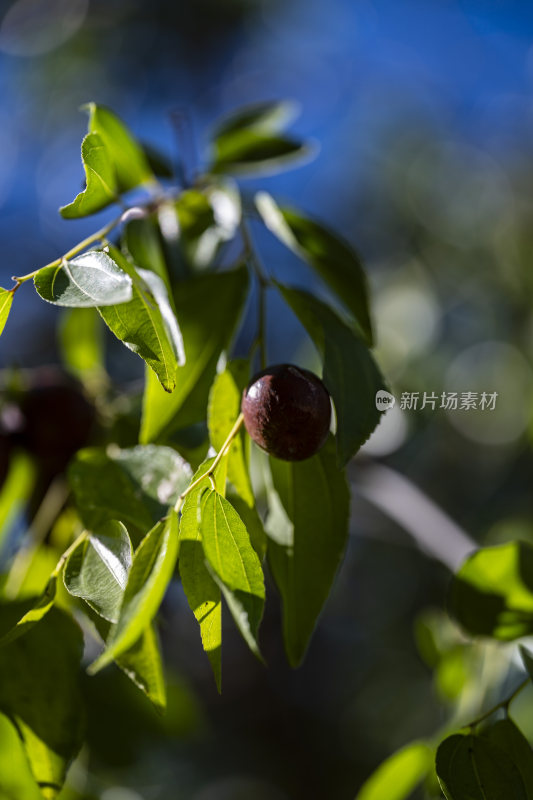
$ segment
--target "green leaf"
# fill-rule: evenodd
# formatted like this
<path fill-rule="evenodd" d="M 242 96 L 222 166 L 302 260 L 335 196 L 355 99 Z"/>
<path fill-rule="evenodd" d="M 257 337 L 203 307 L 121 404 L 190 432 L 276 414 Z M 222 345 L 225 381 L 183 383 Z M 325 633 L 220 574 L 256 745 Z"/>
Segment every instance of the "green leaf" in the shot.
<path fill-rule="evenodd" d="M 42 795 L 30 771 L 29 765 L 24 752 L 22 744 L 14 726 L 4 715 L 0 714 L 0 797 L 4 800 L 17 800 L 21 797 L 25 800 L 42 800 Z"/>
<path fill-rule="evenodd" d="M 135 218 L 129 221 L 125 227 L 122 236 L 122 247 L 136 267 L 145 270 L 149 270 L 157 274 L 169 290 L 170 287 L 162 240 L 156 221 L 151 215 L 140 218 Z"/>
<path fill-rule="evenodd" d="M 338 469 L 335 459 L 334 443 L 331 437 L 322 450 L 312 458 L 299 462 L 285 462 L 270 457 L 270 465 L 275 492 L 270 492 L 269 503 L 270 513 L 265 527 L 269 536 L 268 551 L 269 564 L 283 601 L 283 626 L 285 647 L 290 664 L 295 668 L 302 662 L 319 615 L 326 600 L 345 550 L 348 534 L 349 492 L 344 472 Z"/>
<path fill-rule="evenodd" d="M 169 304 L 164 285 L 156 274 L 141 270 L 136 271 L 127 259 L 115 248 L 111 247 L 110 252 L 112 256 L 132 280 L 132 298 L 130 302 L 119 305 L 99 306 L 98 311 L 112 332 L 131 350 L 140 356 L 154 372 L 165 392 L 172 392 L 175 386 L 175 375 L 177 364 L 182 362 L 183 356 L 181 337 L 174 314 Z"/>
<path fill-rule="evenodd" d="M 480 549 L 468 558 L 453 578 L 449 598 L 449 611 L 469 634 L 488 636 L 501 640 L 511 640 L 533 633 L 533 547 L 525 542 L 513 541 L 506 544 Z"/>
<path fill-rule="evenodd" d="M 257 635 L 263 612 L 265 596 L 264 576 L 258 556 L 251 544 L 249 535 L 241 519 L 230 503 L 218 492 L 209 490 L 202 501 L 200 530 L 204 552 L 213 576 L 223 593 L 231 613 L 243 637 L 252 651 L 261 659 L 261 655 L 257 640 Z"/>
<path fill-rule="evenodd" d="M 97 212 L 118 200 L 117 191 L 117 185 L 114 167 L 110 160 L 108 152 L 103 140 L 97 133 L 88 133 L 82 141 L 81 152 L 86 181 L 86 188 L 76 196 L 73 202 L 60 208 L 60 215 L 66 219 L 83 217 Z"/>
<path fill-rule="evenodd" d="M 0 645 L 8 644 L 27 632 L 35 625 L 43 619 L 53 606 L 55 601 L 57 588 L 57 574 L 52 574 L 49 579 L 44 590 L 41 595 L 9 603 L 0 603 Z"/>
<path fill-rule="evenodd" d="M 64 782 L 69 765 L 78 752 L 82 742 L 82 699 L 79 687 L 79 667 L 83 649 L 83 639 L 79 627 L 64 613 L 54 609 L 25 636 L 0 649 L 0 710 L 10 718 L 17 729 L 24 746 L 32 772 L 45 798 L 51 800 L 57 796 Z"/>
<path fill-rule="evenodd" d="M 237 174 L 252 172 L 269 173 L 277 172 L 291 167 L 293 163 L 303 159 L 307 160 L 314 155 L 315 148 L 294 139 L 279 135 L 257 132 L 247 129 L 243 129 L 219 137 L 213 143 L 213 152 L 209 172 L 216 174 L 220 173 Z"/>
<path fill-rule="evenodd" d="M 166 707 L 166 690 L 162 660 L 157 632 L 153 623 L 143 631 L 139 638 L 128 650 L 116 657 L 115 662 L 124 673 L 146 696 L 153 704 L 158 712 L 163 712 Z M 90 617 L 104 642 L 107 642 L 112 627 L 110 623 L 95 614 Z"/>
<path fill-rule="evenodd" d="M 433 764 L 433 750 L 425 742 L 415 741 L 402 748 L 384 761 L 367 780 L 357 794 L 356 800 L 403 800 L 410 797 L 415 788 L 419 785 L 432 768 Z"/>
<path fill-rule="evenodd" d="M 103 106 L 99 106 L 94 103 L 90 103 L 83 107 L 89 114 L 89 132 L 98 134 L 105 146 L 110 161 L 115 171 L 117 187 L 119 192 L 125 192 L 143 183 L 153 181 L 154 177 L 145 154 L 141 147 L 121 120 L 110 110 Z"/>
<path fill-rule="evenodd" d="M 323 380 L 334 401 L 337 419 L 337 447 L 339 464 L 344 466 L 368 438 L 380 421 L 381 413 L 376 407 L 375 399 L 377 391 L 384 388 L 382 376 L 365 343 L 327 306 L 310 293 L 276 284 L 280 292 L 309 334 L 324 362 Z"/>
<path fill-rule="evenodd" d="M 530 677 L 533 682 L 533 653 L 521 644 L 519 648 L 520 653 L 524 666 Z"/>
<path fill-rule="evenodd" d="M 226 440 L 240 412 L 240 408 L 242 393 L 249 380 L 250 367 L 248 359 L 240 359 L 228 363 L 225 370 L 217 375 L 211 389 L 208 406 L 208 426 L 211 444 L 218 453 Z M 228 478 L 232 483 L 238 493 L 251 508 L 254 504 L 254 497 L 249 472 L 249 439 L 241 429 L 233 440 L 229 450 L 228 465 Z"/>
<path fill-rule="evenodd" d="M 253 546 L 261 561 L 264 559 L 267 549 L 267 537 L 263 523 L 256 508 L 255 503 L 251 506 L 236 493 L 234 489 L 230 486 L 227 491 L 227 497 L 241 518 L 249 534 L 252 546 Z"/>
<path fill-rule="evenodd" d="M 124 595 L 118 622 L 111 628 L 106 648 L 99 658 L 90 666 L 90 673 L 94 674 L 131 648 L 155 617 L 172 576 L 177 558 L 179 541 L 177 514 L 171 509 L 168 517 L 157 524 L 144 538 L 135 553 Z"/>
<path fill-rule="evenodd" d="M 80 543 L 67 559 L 64 571 L 64 582 L 69 593 L 86 601 L 100 616 L 111 622 L 117 622 L 132 560 L 132 548 L 128 533 L 124 525 L 116 520 L 104 523 Z"/>
<path fill-rule="evenodd" d="M 25 453 L 21 451 L 13 454 L 10 458 L 7 475 L 0 489 L 0 549 L 19 513 L 21 513 L 33 490 L 36 476 L 36 469 L 32 459 Z"/>
<path fill-rule="evenodd" d="M 335 293 L 337 297 L 352 314 L 369 345 L 373 338 L 369 306 L 367 279 L 360 258 L 350 245 L 324 226 L 291 209 L 279 208 L 273 198 L 267 192 L 261 192 L 256 195 L 256 205 L 266 226 L 289 248 L 309 264 Z"/>
<path fill-rule="evenodd" d="M 132 297 L 132 280 L 117 264 L 111 256 L 101 251 L 91 250 L 69 261 L 64 261 L 57 267 L 45 267 L 38 272 L 34 279 L 34 284 L 37 292 L 45 300 L 56 305 L 68 307 L 85 307 L 108 306 L 127 303 Z"/>
<path fill-rule="evenodd" d="M 439 782 L 447 800 L 522 800 L 527 800 L 527 793 L 519 771 L 507 753 L 486 738 L 471 734 L 465 735 L 455 734 L 444 740 L 437 749 L 436 768 Z"/>
<path fill-rule="evenodd" d="M 91 530 L 97 529 L 99 525 L 110 520 L 117 520 L 144 532 L 163 516 L 190 482 L 191 468 L 172 448 L 148 445 L 125 449 L 112 446 L 106 448 L 89 448 L 79 451 L 69 469 L 69 479 L 77 507 L 85 526 Z"/>
<path fill-rule="evenodd" d="M 522 733 L 511 719 L 507 718 L 497 721 L 483 730 L 480 736 L 499 748 L 511 759 L 521 776 L 528 800 L 532 800 L 533 796 L 533 751 L 529 743 Z"/>
<path fill-rule="evenodd" d="M 221 664 L 222 618 L 221 592 L 206 566 L 200 531 L 200 499 L 206 488 L 210 486 L 208 477 L 187 495 L 180 518 L 180 541 L 179 572 L 188 603 L 200 627 L 202 644 L 211 664 L 218 691 L 221 692 Z M 214 462 L 214 458 L 210 458 L 202 464 L 193 477 L 193 482 L 207 472 Z M 217 484 L 221 485 L 226 482 L 216 472 Z"/>
<path fill-rule="evenodd" d="M 241 107 L 222 118 L 214 127 L 211 138 L 215 140 L 221 137 L 247 129 L 257 132 L 268 133 L 276 133 L 282 131 L 298 114 L 298 105 L 290 101 L 268 101 Z"/>
<path fill-rule="evenodd" d="M 59 339 L 63 363 L 70 372 L 82 379 L 90 375 L 104 372 L 103 326 L 98 315 L 92 308 L 71 308 L 63 311 L 59 332 Z"/>
<path fill-rule="evenodd" d="M 0 336 L 3 331 L 7 321 L 11 308 L 13 300 L 14 295 L 12 291 L 0 288 Z"/>
<path fill-rule="evenodd" d="M 165 394 L 151 375 L 147 374 L 140 439 L 144 443 L 156 440 L 169 435 L 180 428 L 205 420 L 209 392 L 221 352 L 228 347 L 239 321 L 247 295 L 249 284 L 247 269 L 243 266 L 228 272 L 204 275 L 178 284 L 175 303 L 184 341 L 186 363 L 175 371 L 176 388 L 171 395 Z"/>

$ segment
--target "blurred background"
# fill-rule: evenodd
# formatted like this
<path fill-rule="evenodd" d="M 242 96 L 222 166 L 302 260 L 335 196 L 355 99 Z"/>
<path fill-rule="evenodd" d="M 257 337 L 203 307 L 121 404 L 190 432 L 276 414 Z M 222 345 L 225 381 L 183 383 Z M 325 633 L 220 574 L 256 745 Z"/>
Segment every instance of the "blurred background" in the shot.
<path fill-rule="evenodd" d="M 247 192 L 260 188 L 332 225 L 360 251 L 369 273 L 378 338 L 376 355 L 398 402 L 350 469 L 353 493 L 352 536 L 345 561 L 303 667 L 291 673 L 283 656 L 275 592 L 262 629 L 268 670 L 255 663 L 229 624 L 225 640 L 223 696 L 218 696 L 191 616 L 178 586 L 166 600 L 162 631 L 171 687 L 169 714 L 162 721 L 115 670 L 85 681 L 89 705 L 89 745 L 73 769 L 65 797 L 92 797 L 104 800 L 299 800 L 305 798 L 352 799 L 367 776 L 389 753 L 413 739 L 432 735 L 445 724 L 459 692 L 478 680 L 482 654 L 447 627 L 444 612 L 449 573 L 475 544 L 533 537 L 532 453 L 533 341 L 533 6 L 520 0 L 202 0 L 172 3 L 154 0 L 2 0 L 0 12 L 0 285 L 51 261 L 109 217 L 63 222 L 56 211 L 79 191 L 82 179 L 79 149 L 87 120 L 77 107 L 90 100 L 111 106 L 140 138 L 180 158 L 171 112 L 186 113 L 197 141 L 195 160 L 203 162 L 208 128 L 218 116 L 244 103 L 289 98 L 302 108 L 293 130 L 321 145 L 315 160 L 287 173 L 241 182 Z M 57 362 L 57 310 L 43 303 L 28 284 L 17 293 L 14 310 L 0 341 L 0 367 L 33 366 Z M 298 324 L 273 297 L 268 308 L 270 361 L 316 360 Z M 400 409 L 401 393 L 498 392 L 495 410 Z M 253 227 L 262 258 L 276 276 L 305 287 L 310 272 L 266 232 Z M 0 773 L 20 758 L 13 732 L 2 723 Z M 119 361 L 110 365 L 122 379 L 141 377 L 141 362 L 121 348 Z M 533 699 L 526 693 L 520 701 L 524 721 Z M 254 335 L 251 315 L 239 337 Z"/>

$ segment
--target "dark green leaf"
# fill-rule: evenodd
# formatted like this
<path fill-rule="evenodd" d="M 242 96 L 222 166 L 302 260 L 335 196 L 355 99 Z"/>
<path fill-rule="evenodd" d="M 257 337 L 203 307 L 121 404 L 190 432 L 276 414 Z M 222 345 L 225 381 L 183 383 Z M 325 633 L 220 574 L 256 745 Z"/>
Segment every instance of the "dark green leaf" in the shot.
<path fill-rule="evenodd" d="M 0 336 L 3 331 L 7 321 L 11 308 L 14 296 L 12 291 L 10 291 L 0 288 Z"/>
<path fill-rule="evenodd" d="M 370 346 L 373 339 L 369 305 L 367 280 L 360 258 L 350 245 L 324 226 L 291 209 L 279 208 L 273 198 L 265 192 L 260 192 L 256 197 L 256 205 L 266 225 L 282 242 L 310 265 L 329 286 L 355 319 Z"/>
<path fill-rule="evenodd" d="M 69 477 L 75 500 L 85 526 L 94 531 L 101 524 L 115 518 L 144 532 L 165 514 L 169 506 L 175 503 L 179 495 L 190 482 L 191 472 L 189 465 L 171 448 L 148 445 L 125 449 L 116 447 L 102 448 L 90 448 L 79 451 L 69 470 Z"/>
<path fill-rule="evenodd" d="M 125 257 L 115 248 L 110 248 L 111 256 L 131 278 L 133 294 L 131 301 L 119 306 L 110 305 L 98 308 L 100 314 L 113 333 L 130 349 L 141 357 L 153 371 L 165 391 L 172 392 L 175 386 L 175 374 L 177 365 L 182 359 L 181 337 L 174 314 L 169 304 L 164 285 L 160 278 L 154 273 L 135 269 Z"/>
<path fill-rule="evenodd" d="M 358 792 L 355 800 L 406 800 L 429 772 L 433 763 L 433 750 L 425 742 L 415 741 L 402 748 L 384 761 L 367 780 Z"/>
<path fill-rule="evenodd" d="M 116 202 L 118 198 L 115 170 L 110 160 L 108 152 L 103 140 L 97 133 L 88 133 L 82 141 L 81 152 L 86 181 L 86 188 L 76 196 L 73 202 L 60 208 L 60 213 L 63 218 L 77 218 L 86 216 L 99 211 L 111 203 Z"/>
<path fill-rule="evenodd" d="M 511 800 L 527 800 L 527 793 L 519 771 L 509 756 L 500 748 L 485 738 L 473 735 L 465 735 L 455 734 L 444 740 L 437 749 L 436 766 L 439 782 L 447 800 Z"/>
<path fill-rule="evenodd" d="M 337 447 L 339 463 L 344 466 L 368 438 L 380 421 L 381 413 L 376 407 L 376 392 L 384 387 L 382 376 L 365 343 L 327 306 L 309 293 L 277 284 L 282 295 L 306 329 L 323 359 L 323 380 L 334 401 L 337 419 Z"/>
<path fill-rule="evenodd" d="M 13 721 L 23 742 L 32 772 L 45 798 L 52 800 L 61 790 L 69 766 L 82 744 L 82 700 L 79 688 L 79 667 L 83 649 L 83 639 L 79 627 L 63 613 L 54 608 L 43 620 L 23 637 L 0 649 L 0 710 Z"/>
<path fill-rule="evenodd" d="M 34 279 L 36 291 L 45 300 L 56 305 L 70 307 L 85 307 L 108 306 L 127 303 L 132 297 L 132 280 L 117 264 L 115 260 L 106 253 L 94 250 L 85 253 L 69 261 L 63 261 L 58 267 L 45 267 L 38 272 Z"/>
<path fill-rule="evenodd" d="M 164 711 L 166 706 L 166 690 L 162 660 L 157 632 L 153 624 L 147 627 L 136 642 L 127 650 L 115 658 L 115 663 L 127 676 L 147 697 L 159 712 Z M 92 619 L 103 641 L 107 641 L 112 626 L 101 617 L 93 614 Z"/>
<path fill-rule="evenodd" d="M 218 492 L 209 490 L 202 501 L 200 530 L 204 552 L 213 576 L 223 593 L 229 608 L 240 631 L 251 650 L 260 658 L 257 635 L 263 612 L 265 596 L 264 576 L 258 556 L 251 544 L 249 535 L 241 519 L 230 503 Z"/>
<path fill-rule="evenodd" d="M 141 147 L 121 120 L 110 110 L 94 103 L 90 103 L 83 107 L 89 114 L 89 132 L 98 134 L 104 144 L 110 161 L 115 171 L 118 192 L 125 192 L 143 183 L 153 181 L 154 177 L 145 154 Z"/>
<path fill-rule="evenodd" d="M 159 177 L 166 178 L 171 178 L 175 174 L 170 159 L 164 154 L 150 144 L 143 141 L 140 144 L 145 155 L 150 168 L 153 174 Z"/>
<path fill-rule="evenodd" d="M 69 593 L 85 600 L 97 613 L 110 622 L 117 622 L 132 560 L 132 549 L 127 530 L 122 523 L 114 521 L 104 523 L 80 543 L 68 558 L 64 571 L 64 582 Z"/>
<path fill-rule="evenodd" d="M 247 271 L 244 266 L 228 272 L 204 275 L 178 285 L 175 303 L 184 341 L 186 363 L 175 371 L 176 388 L 171 395 L 166 394 L 148 372 L 147 376 L 140 439 L 143 443 L 153 441 L 191 424 L 205 420 L 209 392 L 221 352 L 228 346 L 239 321 L 246 298 L 249 284 Z"/>
<path fill-rule="evenodd" d="M 240 412 L 242 392 L 249 380 L 250 365 L 248 360 L 241 359 L 229 363 L 224 371 L 217 375 L 211 389 L 208 407 L 208 425 L 211 444 L 219 453 Z M 249 472 L 249 439 L 241 429 L 230 446 L 228 461 L 228 478 L 234 486 L 238 493 L 251 508 L 254 504 L 254 497 Z"/>
<path fill-rule="evenodd" d="M 339 470 L 336 464 L 334 443 L 331 437 L 322 450 L 312 458 L 299 462 L 286 462 L 269 457 L 274 488 L 269 497 L 270 513 L 265 527 L 270 539 L 268 545 L 269 562 L 283 602 L 283 624 L 285 647 L 290 664 L 294 667 L 299 665 L 303 659 L 319 615 L 326 600 L 345 549 L 348 534 L 349 492 L 344 472 Z"/>
<path fill-rule="evenodd" d="M 298 106 L 290 101 L 268 101 L 241 107 L 231 113 L 224 116 L 214 127 L 211 138 L 215 140 L 222 136 L 235 133 L 246 129 L 264 133 L 276 133 L 281 131 L 298 115 Z"/>
<path fill-rule="evenodd" d="M 467 559 L 453 579 L 450 591 L 449 604 L 450 611 L 459 623 L 471 634 L 488 636 L 502 640 L 510 640 L 533 633 L 533 547 L 525 542 L 514 541 L 501 545 L 480 549 Z"/>
<path fill-rule="evenodd" d="M 41 621 L 50 610 L 55 602 L 57 587 L 57 574 L 52 574 L 44 590 L 40 595 L 9 603 L 0 603 L 0 645 L 4 645 L 16 639 L 27 632 L 36 624 Z"/>
<path fill-rule="evenodd" d="M 511 759 L 521 776 L 528 800 L 532 800 L 533 796 L 533 750 L 527 740 L 511 719 L 507 718 L 495 722 L 483 731 L 480 736 L 499 748 Z"/>
<path fill-rule="evenodd" d="M 297 140 L 282 136 L 242 129 L 219 137 L 213 144 L 213 156 L 208 170 L 214 174 L 221 173 L 236 174 L 252 172 L 270 173 L 289 168 L 296 162 L 309 158 L 314 155 L 314 148 Z"/>
<path fill-rule="evenodd" d="M 189 605 L 200 627 L 202 644 L 211 664 L 219 693 L 221 689 L 221 664 L 222 618 L 221 591 L 206 567 L 200 532 L 200 499 L 206 488 L 210 486 L 208 477 L 186 496 L 180 520 L 180 545 L 179 568 L 183 588 Z M 205 474 L 215 461 L 213 457 L 202 464 L 195 474 L 193 480 Z M 221 487 L 225 482 L 224 476 L 216 473 L 217 482 Z"/>
<path fill-rule="evenodd" d="M 135 553 L 125 592 L 118 622 L 110 630 L 106 648 L 90 669 L 93 674 L 126 652 L 135 644 L 156 615 L 172 576 L 177 558 L 179 542 L 177 514 L 171 509 L 168 517 L 157 524 L 144 538 Z"/>

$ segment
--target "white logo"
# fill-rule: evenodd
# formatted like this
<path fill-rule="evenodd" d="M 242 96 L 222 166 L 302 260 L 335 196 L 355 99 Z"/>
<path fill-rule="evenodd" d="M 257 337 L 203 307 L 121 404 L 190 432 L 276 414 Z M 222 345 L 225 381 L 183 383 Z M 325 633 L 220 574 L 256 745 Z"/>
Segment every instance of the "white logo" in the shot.
<path fill-rule="evenodd" d="M 376 408 L 380 411 L 386 411 L 392 408 L 395 404 L 395 399 L 393 395 L 388 392 L 384 390 L 380 390 L 376 393 L 375 400 Z"/>

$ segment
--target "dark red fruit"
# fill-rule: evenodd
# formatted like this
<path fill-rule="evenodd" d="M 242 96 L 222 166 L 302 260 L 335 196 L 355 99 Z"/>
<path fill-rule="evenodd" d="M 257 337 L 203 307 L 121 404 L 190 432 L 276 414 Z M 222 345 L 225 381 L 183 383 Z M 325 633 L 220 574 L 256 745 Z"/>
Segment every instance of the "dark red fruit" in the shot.
<path fill-rule="evenodd" d="M 330 429 L 331 409 L 330 397 L 322 381 L 312 372 L 290 364 L 273 365 L 254 376 L 243 394 L 241 406 L 247 431 L 251 437 L 263 450 L 280 459 L 288 461 L 300 461 L 313 456 L 325 443 Z"/>

